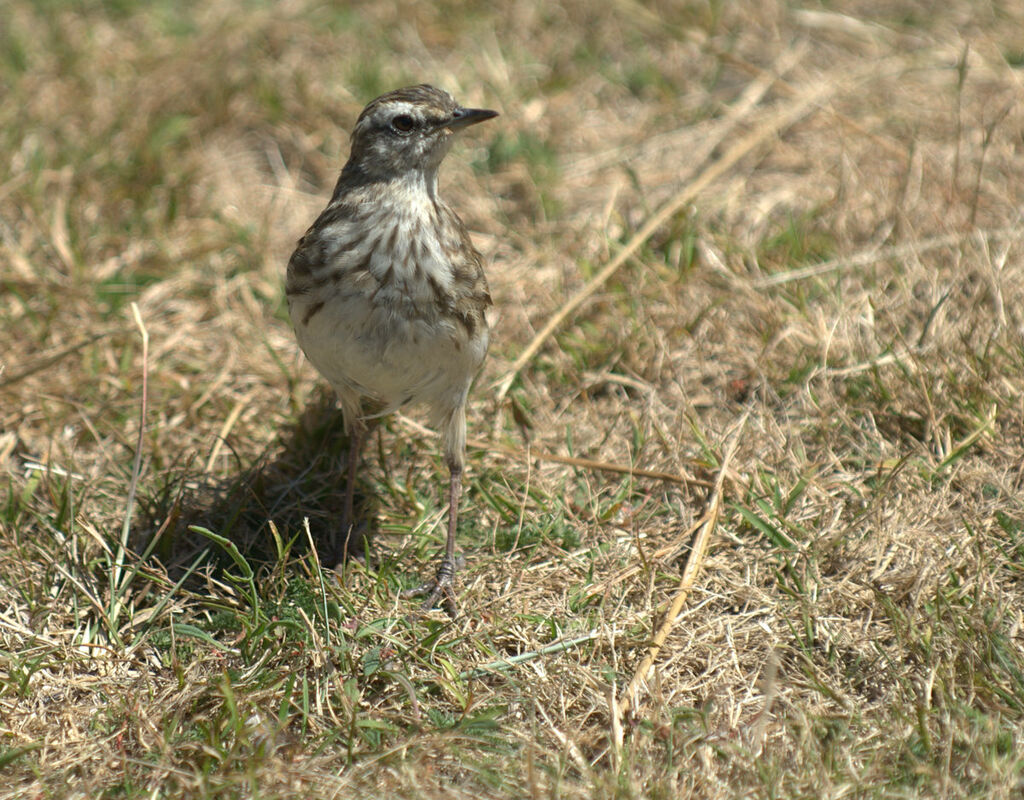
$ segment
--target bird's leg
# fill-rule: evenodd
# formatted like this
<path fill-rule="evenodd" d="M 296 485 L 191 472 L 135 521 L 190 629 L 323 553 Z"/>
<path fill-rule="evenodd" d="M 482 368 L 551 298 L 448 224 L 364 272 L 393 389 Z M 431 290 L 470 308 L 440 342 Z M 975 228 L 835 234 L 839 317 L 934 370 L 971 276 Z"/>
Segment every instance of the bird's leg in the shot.
<path fill-rule="evenodd" d="M 362 552 L 362 545 L 352 547 L 351 537 L 355 529 L 354 518 L 354 499 L 356 476 L 361 451 L 367 429 L 364 423 L 359 419 L 351 427 L 348 446 L 346 486 L 340 533 L 341 537 L 340 545 L 335 541 L 336 559 L 336 569 L 341 568 L 351 551 Z"/>
<path fill-rule="evenodd" d="M 458 614 L 453 584 L 458 565 L 455 555 L 455 542 L 458 513 L 458 505 L 461 493 L 461 480 L 463 468 L 462 459 L 449 460 L 450 473 L 448 527 L 445 553 L 434 579 L 412 589 L 403 592 L 403 596 L 410 597 L 428 595 L 422 607 L 424 611 L 432 609 L 439 598 L 444 595 L 444 608 L 453 619 Z"/>
<path fill-rule="evenodd" d="M 442 594 L 445 599 L 445 609 L 452 618 L 458 615 L 453 584 L 457 568 L 455 550 L 459 500 L 461 495 L 461 482 L 463 467 L 461 460 L 456 463 L 449 463 L 450 476 L 448 526 L 446 549 L 433 582 L 424 586 L 431 591 L 423 605 L 424 610 L 431 610 Z"/>
<path fill-rule="evenodd" d="M 424 610 L 432 609 L 439 598 L 444 597 L 444 608 L 453 619 L 457 614 L 457 609 L 453 581 L 458 568 L 455 552 L 459 502 L 461 494 L 465 447 L 465 392 L 462 403 L 453 410 L 443 430 L 445 458 L 450 474 L 448 502 L 448 526 L 445 552 L 434 579 L 415 589 L 405 592 L 406 596 L 428 595 L 423 605 Z"/>
<path fill-rule="evenodd" d="M 363 441 L 364 430 L 362 424 L 355 424 L 352 429 L 350 437 L 347 458 L 347 479 L 342 521 L 343 525 L 343 533 L 347 537 L 354 521 L 354 502 L 355 478 Z"/>

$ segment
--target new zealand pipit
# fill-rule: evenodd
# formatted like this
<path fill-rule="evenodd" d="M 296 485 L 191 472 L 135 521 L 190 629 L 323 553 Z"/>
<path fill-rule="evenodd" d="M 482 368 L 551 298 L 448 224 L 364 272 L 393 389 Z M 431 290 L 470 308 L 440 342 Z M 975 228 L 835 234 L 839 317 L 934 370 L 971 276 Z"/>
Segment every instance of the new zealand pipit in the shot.
<path fill-rule="evenodd" d="M 355 472 L 368 421 L 410 403 L 428 407 L 432 424 L 440 429 L 450 480 L 446 551 L 434 580 L 417 590 L 429 595 L 423 606 L 430 608 L 443 594 L 446 608 L 454 614 L 455 537 L 465 450 L 465 409 L 469 387 L 486 354 L 489 332 L 483 311 L 491 302 L 479 252 L 475 249 L 461 220 L 438 196 L 437 171 L 458 130 L 497 116 L 497 111 L 461 108 L 448 93 L 425 84 L 393 91 L 370 102 L 359 117 L 352 134 L 351 151 L 328 205 L 300 241 L 288 264 L 286 289 L 291 319 L 302 351 L 337 392 L 350 438 L 343 532 L 347 537 L 352 520 Z M 373 414 L 364 407 L 364 399 L 373 405 Z"/>

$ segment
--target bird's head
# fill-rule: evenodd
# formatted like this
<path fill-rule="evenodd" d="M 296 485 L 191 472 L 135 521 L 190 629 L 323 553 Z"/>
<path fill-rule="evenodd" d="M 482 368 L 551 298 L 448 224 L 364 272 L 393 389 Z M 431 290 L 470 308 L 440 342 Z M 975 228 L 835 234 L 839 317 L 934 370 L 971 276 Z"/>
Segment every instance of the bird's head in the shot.
<path fill-rule="evenodd" d="M 448 151 L 455 133 L 466 127 L 495 117 L 499 114 L 493 110 L 462 108 L 447 92 L 425 84 L 394 90 L 373 100 L 362 110 L 352 134 L 351 152 L 347 169 L 354 168 L 366 176 L 379 178 L 401 175 L 415 170 L 429 175 L 435 172 Z"/>

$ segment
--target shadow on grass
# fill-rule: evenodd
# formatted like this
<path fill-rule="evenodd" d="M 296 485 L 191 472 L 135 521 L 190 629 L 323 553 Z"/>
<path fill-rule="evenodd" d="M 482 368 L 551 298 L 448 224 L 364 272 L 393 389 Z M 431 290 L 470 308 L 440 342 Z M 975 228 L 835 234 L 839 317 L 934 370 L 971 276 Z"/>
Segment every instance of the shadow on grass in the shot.
<path fill-rule="evenodd" d="M 197 525 L 229 539 L 254 567 L 278 562 L 281 541 L 294 556 L 306 552 L 311 538 L 324 567 L 332 567 L 346 558 L 365 558 L 371 533 L 365 521 L 373 518 L 370 500 L 360 492 L 358 478 L 355 501 L 355 525 L 347 538 L 342 527 L 348 446 L 341 414 L 332 395 L 324 391 L 308 406 L 295 425 L 266 447 L 268 454 L 228 478 L 214 479 L 189 466 L 166 471 L 173 479 L 150 498 L 142 497 L 136 524 L 135 550 L 142 553 L 152 546 L 151 557 L 162 563 L 174 581 L 183 574 L 205 549 L 210 551 L 209 563 L 227 566 L 231 560 L 206 537 L 189 529 Z M 309 519 L 309 537 L 305 529 L 305 519 Z"/>

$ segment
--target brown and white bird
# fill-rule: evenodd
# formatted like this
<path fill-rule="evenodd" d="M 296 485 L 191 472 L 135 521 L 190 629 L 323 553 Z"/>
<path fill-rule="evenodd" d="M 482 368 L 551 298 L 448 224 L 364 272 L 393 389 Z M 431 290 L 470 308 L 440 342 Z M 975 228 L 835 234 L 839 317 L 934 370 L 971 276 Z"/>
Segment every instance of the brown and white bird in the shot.
<path fill-rule="evenodd" d="M 346 538 L 352 524 L 355 472 L 368 421 L 409 404 L 424 405 L 440 432 L 450 477 L 446 551 L 434 580 L 415 591 L 429 595 L 423 607 L 431 608 L 443 594 L 448 612 L 454 614 L 455 539 L 465 451 L 465 409 L 470 386 L 486 355 L 489 333 L 484 311 L 491 302 L 480 256 L 460 219 L 438 194 L 438 169 L 458 130 L 497 116 L 497 111 L 461 108 L 448 93 L 426 84 L 395 90 L 371 101 L 361 113 L 352 134 L 351 151 L 327 206 L 300 241 L 288 264 L 286 290 L 291 319 L 302 351 L 338 394 L 350 443 L 343 524 Z"/>

